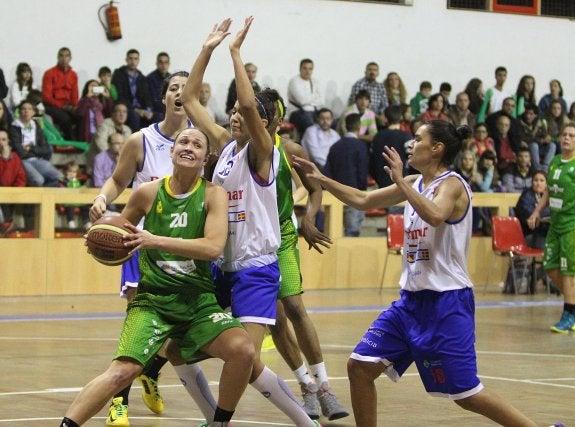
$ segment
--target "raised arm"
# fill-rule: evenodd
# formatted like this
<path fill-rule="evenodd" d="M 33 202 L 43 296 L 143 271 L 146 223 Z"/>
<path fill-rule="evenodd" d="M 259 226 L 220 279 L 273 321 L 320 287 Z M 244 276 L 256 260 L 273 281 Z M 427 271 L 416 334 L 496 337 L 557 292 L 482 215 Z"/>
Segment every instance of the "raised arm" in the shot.
<path fill-rule="evenodd" d="M 396 185 L 394 185 L 367 192 L 345 185 L 327 177 L 321 173 L 315 164 L 310 161 L 294 155 L 292 159 L 295 167 L 301 169 L 308 179 L 319 183 L 325 189 L 331 193 L 338 199 L 347 205 L 363 211 L 375 208 L 384 208 L 392 206 L 406 200 L 405 196 Z M 416 178 L 412 176 L 406 178 L 412 182 Z"/>
<path fill-rule="evenodd" d="M 199 128 L 206 133 L 211 143 L 219 150 L 230 140 L 230 135 L 228 131 L 215 123 L 200 102 L 199 95 L 205 72 L 213 51 L 230 33 L 228 31 L 232 20 L 228 18 L 220 23 L 215 25 L 205 41 L 199 54 L 194 63 L 182 94 L 182 102 L 185 110 L 195 127 Z"/>
<path fill-rule="evenodd" d="M 297 174 L 308 193 L 308 196 L 305 216 L 303 217 L 301 226 L 303 235 L 309 246 L 308 249 L 313 248 L 319 252 L 323 253 L 318 244 L 327 248 L 332 242 L 328 236 L 318 230 L 315 225 L 315 218 L 321 206 L 322 200 L 322 189 L 319 182 L 309 179 L 301 168 L 294 168 Z M 292 142 L 285 142 L 283 146 L 287 156 L 291 163 L 294 157 L 304 158 L 308 160 L 305 152 L 300 145 Z"/>
<path fill-rule="evenodd" d="M 94 200 L 89 212 L 91 222 L 100 218 L 106 210 L 107 205 L 113 202 L 128 186 L 135 176 L 139 166 L 143 160 L 143 136 L 141 132 L 136 132 L 130 136 L 124 145 L 119 157 L 117 164 L 111 177 L 107 179 L 100 191 L 100 193 Z"/>
<path fill-rule="evenodd" d="M 245 19 L 244 27 L 239 31 L 230 43 L 230 51 L 234 68 L 235 77 L 238 97 L 239 110 L 247 127 L 251 138 L 249 156 L 250 166 L 254 168 L 261 177 L 267 180 L 269 176 L 274 146 L 271 136 L 266 128 L 275 117 L 265 117 L 267 122 L 263 121 L 258 111 L 258 105 L 253 88 L 246 72 L 240 53 L 241 46 L 246 36 L 253 21 L 253 16 Z M 261 107 L 265 111 L 263 104 Z"/>

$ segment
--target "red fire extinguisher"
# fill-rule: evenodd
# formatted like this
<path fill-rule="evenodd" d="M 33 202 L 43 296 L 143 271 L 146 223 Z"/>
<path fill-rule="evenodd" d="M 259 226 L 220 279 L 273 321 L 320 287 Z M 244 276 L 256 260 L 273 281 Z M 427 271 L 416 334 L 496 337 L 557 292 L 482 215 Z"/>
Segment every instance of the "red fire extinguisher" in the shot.
<path fill-rule="evenodd" d="M 103 27 L 106 33 L 107 37 L 109 41 L 120 39 L 122 38 L 121 29 L 119 18 L 118 8 L 113 5 L 114 1 L 110 1 L 110 2 L 103 5 L 99 8 L 98 13 L 99 20 Z M 101 13 L 104 8 L 105 19 L 106 23 L 102 18 L 102 13 Z"/>

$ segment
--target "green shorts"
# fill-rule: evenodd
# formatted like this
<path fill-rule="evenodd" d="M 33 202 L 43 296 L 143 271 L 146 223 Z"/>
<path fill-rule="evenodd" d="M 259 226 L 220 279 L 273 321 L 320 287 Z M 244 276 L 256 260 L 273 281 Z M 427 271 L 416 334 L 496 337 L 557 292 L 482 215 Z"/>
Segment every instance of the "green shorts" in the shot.
<path fill-rule="evenodd" d="M 240 322 L 230 314 L 225 312 L 217 303 L 215 295 L 210 293 L 192 294 L 178 294 L 158 295 L 145 293 L 138 293 L 133 301 L 128 304 L 127 313 L 114 359 L 126 357 L 134 360 L 146 367 L 168 338 L 172 338 L 180 347 L 183 360 L 188 360 L 204 346 L 213 340 L 224 331 L 231 328 L 243 328 Z"/>
<path fill-rule="evenodd" d="M 303 293 L 298 244 L 298 232 L 293 222 L 290 218 L 285 220 L 280 224 L 281 236 L 281 242 L 280 247 L 277 252 L 278 260 L 280 271 L 280 289 L 278 295 L 278 299 L 282 299 L 289 296 L 298 295 Z"/>
<path fill-rule="evenodd" d="M 543 263 L 546 270 L 560 269 L 560 274 L 566 276 L 575 276 L 575 230 L 572 230 L 566 233 L 561 234 L 550 228 L 546 237 Z"/>

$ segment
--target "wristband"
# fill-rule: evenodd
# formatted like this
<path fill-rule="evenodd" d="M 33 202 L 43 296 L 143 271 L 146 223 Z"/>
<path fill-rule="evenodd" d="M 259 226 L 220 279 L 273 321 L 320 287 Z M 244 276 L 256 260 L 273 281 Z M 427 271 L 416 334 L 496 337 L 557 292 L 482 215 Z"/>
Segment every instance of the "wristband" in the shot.
<path fill-rule="evenodd" d="M 97 195 L 93 201 L 94 203 L 98 198 L 102 198 L 103 199 L 105 204 L 107 205 L 107 197 L 106 195 L 101 193 L 102 194 Z"/>

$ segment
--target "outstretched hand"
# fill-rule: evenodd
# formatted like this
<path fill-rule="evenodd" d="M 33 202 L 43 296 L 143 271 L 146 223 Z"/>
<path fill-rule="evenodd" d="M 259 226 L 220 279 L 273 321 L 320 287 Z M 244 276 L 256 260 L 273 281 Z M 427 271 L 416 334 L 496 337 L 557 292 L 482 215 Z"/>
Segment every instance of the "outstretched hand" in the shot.
<path fill-rule="evenodd" d="M 301 226 L 302 234 L 304 238 L 308 244 L 308 250 L 314 249 L 321 254 L 323 254 L 322 247 L 321 249 L 320 245 L 327 249 L 331 248 L 332 241 L 329 236 L 320 231 L 305 217 L 301 220 Z"/>
<path fill-rule="evenodd" d="M 232 21 L 230 18 L 227 18 L 219 24 L 215 24 L 211 32 L 206 39 L 204 43 L 204 47 L 213 49 L 216 47 L 230 34 L 229 29 L 231 25 Z"/>
<path fill-rule="evenodd" d="M 388 166 L 384 166 L 384 171 L 389 175 L 393 182 L 397 183 L 401 179 L 403 178 L 403 163 L 399 154 L 396 150 L 392 147 L 385 146 L 382 155 L 384 159 L 388 164 Z"/>
<path fill-rule="evenodd" d="M 323 176 L 323 175 L 319 170 L 317 166 L 312 162 L 308 160 L 294 155 L 292 158 L 292 164 L 299 169 L 303 171 L 306 175 L 306 177 L 317 182 L 319 182 Z"/>
<path fill-rule="evenodd" d="M 240 30 L 230 42 L 230 51 L 235 50 L 239 50 L 245 38 L 254 19 L 252 15 L 251 17 L 246 18 L 244 23 L 244 27 Z"/>

